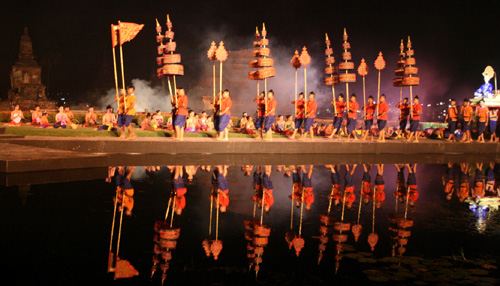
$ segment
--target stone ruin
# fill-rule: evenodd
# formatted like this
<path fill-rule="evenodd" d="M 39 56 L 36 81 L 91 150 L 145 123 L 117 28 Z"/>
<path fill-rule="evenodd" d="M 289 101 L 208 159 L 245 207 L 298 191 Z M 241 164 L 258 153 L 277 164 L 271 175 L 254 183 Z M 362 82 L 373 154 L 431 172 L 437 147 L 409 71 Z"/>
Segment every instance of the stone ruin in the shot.
<path fill-rule="evenodd" d="M 41 77 L 41 68 L 36 61 L 33 52 L 32 43 L 28 33 L 28 29 L 25 27 L 20 43 L 19 59 L 13 66 L 10 76 L 11 84 L 11 88 L 8 92 L 8 99 L 1 104 L 1 110 L 12 110 L 12 106 L 16 104 L 20 105 L 21 110 L 27 111 L 34 108 L 37 103 L 43 109 L 56 109 L 56 103 L 47 99 L 45 92 L 46 86 L 42 84 Z"/>

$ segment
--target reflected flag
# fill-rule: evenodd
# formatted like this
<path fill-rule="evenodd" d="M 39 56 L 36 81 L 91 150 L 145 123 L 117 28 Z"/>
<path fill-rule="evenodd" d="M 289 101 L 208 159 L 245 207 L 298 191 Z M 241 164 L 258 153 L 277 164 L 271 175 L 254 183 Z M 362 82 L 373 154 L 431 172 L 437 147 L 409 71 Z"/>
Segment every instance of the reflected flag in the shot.
<path fill-rule="evenodd" d="M 125 260 L 123 260 L 118 257 L 117 259 L 115 273 L 114 279 L 126 278 L 130 278 L 139 275 L 139 272 L 133 267 L 129 261 Z"/>

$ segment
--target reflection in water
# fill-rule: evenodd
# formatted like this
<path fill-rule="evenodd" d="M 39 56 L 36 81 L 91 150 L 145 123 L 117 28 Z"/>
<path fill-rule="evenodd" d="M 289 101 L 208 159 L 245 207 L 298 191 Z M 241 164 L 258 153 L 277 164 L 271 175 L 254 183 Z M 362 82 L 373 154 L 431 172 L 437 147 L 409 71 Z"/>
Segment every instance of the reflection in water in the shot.
<path fill-rule="evenodd" d="M 118 171 L 115 177 L 116 183 L 116 192 L 114 200 L 114 208 L 109 249 L 108 262 L 108 272 L 114 272 L 114 279 L 135 277 L 140 273 L 134 268 L 130 262 L 124 259 L 121 259 L 119 255 L 123 220 L 123 213 L 125 212 L 127 216 L 131 216 L 134 205 L 134 189 L 130 181 L 132 175 L 135 170 L 135 167 L 125 167 L 118 167 Z M 120 212 L 119 224 L 115 247 L 116 253 L 112 253 L 115 233 L 116 214 Z M 110 179 L 116 169 L 110 168 L 108 175 Z M 107 183 L 111 181 L 108 178 Z"/>

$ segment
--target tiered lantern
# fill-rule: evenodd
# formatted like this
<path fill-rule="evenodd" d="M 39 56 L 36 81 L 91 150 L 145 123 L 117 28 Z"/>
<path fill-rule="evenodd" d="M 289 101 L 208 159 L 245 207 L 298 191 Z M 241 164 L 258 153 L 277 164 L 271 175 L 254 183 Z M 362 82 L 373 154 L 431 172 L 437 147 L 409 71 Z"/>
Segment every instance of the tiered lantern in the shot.
<path fill-rule="evenodd" d="M 395 70 L 395 76 L 396 76 L 393 80 L 393 86 L 402 88 L 403 86 L 404 69 L 405 65 L 405 60 L 406 54 L 404 51 L 404 45 L 403 40 L 401 40 L 399 56 L 399 60 L 398 60 L 396 69 Z"/>
<path fill-rule="evenodd" d="M 342 256 L 343 248 L 342 243 L 346 242 L 348 238 L 347 232 L 351 229 L 351 223 L 344 221 L 344 216 L 346 200 L 347 193 L 344 189 L 343 202 L 341 220 L 334 223 L 334 228 L 335 232 L 333 235 L 333 240 L 337 242 L 336 248 L 337 252 L 335 257 L 336 261 L 335 266 L 335 272 L 336 274 L 340 266 L 340 260 L 344 257 Z"/>
<path fill-rule="evenodd" d="M 379 54 L 377 58 L 374 63 L 375 68 L 378 70 L 378 84 L 377 101 L 377 105 L 380 101 L 380 88 L 381 74 L 381 70 L 383 70 L 385 68 L 386 64 L 385 60 L 383 58 L 382 52 L 379 52 Z"/>
<path fill-rule="evenodd" d="M 327 243 L 328 243 L 329 238 L 328 237 L 333 231 L 333 226 L 335 222 L 335 218 L 333 216 L 327 215 L 320 215 L 320 228 L 319 226 L 320 235 L 319 239 L 320 241 L 319 248 L 318 265 L 319 265 L 323 257 L 323 253 L 325 252 Z"/>
<path fill-rule="evenodd" d="M 253 229 L 254 225 L 259 223 L 259 221 L 257 220 L 247 220 L 249 221 L 244 221 L 245 230 L 245 238 L 247 241 L 247 256 L 249 263 L 249 269 L 250 271 L 253 265 L 254 267 L 254 261 L 256 256 L 255 253 L 255 247 L 253 243 L 254 232 Z"/>
<path fill-rule="evenodd" d="M 168 30 L 166 31 L 164 37 L 161 33 L 161 27 L 156 20 L 157 25 L 156 27 L 158 35 L 156 37 L 158 44 L 158 52 L 157 63 L 158 65 L 157 74 L 159 78 L 167 77 L 171 97 L 174 96 L 171 85 L 170 80 L 170 76 L 173 76 L 174 90 L 175 92 L 176 88 L 176 81 L 175 77 L 184 75 L 184 69 L 181 63 L 181 55 L 175 53 L 176 47 L 176 42 L 173 41 L 174 37 L 174 33 L 172 30 L 172 21 L 171 23 L 168 13 L 167 18 L 166 24 Z"/>
<path fill-rule="evenodd" d="M 260 265 L 262 262 L 262 258 L 264 251 L 264 247 L 268 245 L 268 238 L 270 235 L 271 227 L 262 224 L 257 222 L 257 223 L 253 224 L 253 233 L 252 242 L 253 250 L 255 255 L 254 260 L 254 269 L 257 277 L 260 269 Z"/>
<path fill-rule="evenodd" d="M 362 58 L 360 65 L 359 65 L 357 70 L 359 75 L 362 76 L 363 80 L 363 106 L 366 106 L 366 97 L 365 80 L 365 76 L 368 74 L 369 70 L 364 58 Z M 366 116 L 366 111 L 365 109 L 364 115 Z"/>
<path fill-rule="evenodd" d="M 389 214 L 389 226 L 390 236 L 392 248 L 392 257 L 395 257 L 396 252 L 396 248 L 398 245 L 398 231 L 399 233 L 398 224 L 398 220 L 404 217 L 402 216 L 404 215 L 393 214 Z M 397 205 L 397 200 L 396 203 Z"/>
<path fill-rule="evenodd" d="M 269 45 L 269 41 L 266 37 L 267 33 L 264 23 L 263 25 L 262 34 L 258 38 L 258 30 L 256 33 L 256 41 L 252 44 L 254 45 L 253 56 L 257 59 L 250 61 L 250 68 L 257 68 L 257 70 L 248 72 L 248 78 L 252 80 L 264 80 L 265 85 L 266 111 L 267 113 L 267 79 L 275 76 L 275 69 L 273 66 L 274 62 L 272 58 L 270 58 L 270 50 L 267 46 Z"/>
<path fill-rule="evenodd" d="M 416 61 L 414 57 L 414 51 L 412 48 L 410 37 L 408 37 L 406 56 L 404 71 L 404 76 L 402 82 L 402 86 L 410 86 L 410 108 L 411 110 L 410 115 L 414 114 L 413 113 L 413 103 L 412 86 L 419 86 L 419 77 L 417 77 L 418 69 L 415 65 L 416 65 Z"/>
<path fill-rule="evenodd" d="M 172 252 L 176 247 L 178 239 L 180 235 L 180 228 L 174 228 L 170 226 L 170 224 L 162 220 L 157 220 L 154 226 L 155 235 L 154 236 L 154 242 L 153 265 L 152 270 L 151 277 L 153 277 L 159 266 L 162 273 L 162 285 L 166 278 L 166 273 L 169 268 L 169 264 L 172 258 Z"/>
<path fill-rule="evenodd" d="M 344 61 L 340 63 L 338 68 L 346 72 L 339 74 L 339 82 L 343 82 L 346 83 L 346 103 L 349 110 L 349 83 L 353 83 L 356 82 L 356 73 L 348 72 L 354 69 L 354 63 L 350 60 L 352 60 L 351 52 L 349 51 L 351 47 L 348 41 L 348 36 L 344 27 L 343 44 L 343 50 L 342 57 Z"/>
<path fill-rule="evenodd" d="M 325 75 L 324 84 L 327 86 L 331 86 L 334 105 L 334 111 L 336 115 L 335 83 L 336 85 L 339 81 L 339 79 L 337 74 L 338 72 L 338 68 L 334 65 L 335 63 L 335 59 L 333 55 L 333 50 L 331 47 L 331 42 L 328 37 L 328 34 L 325 34 L 326 41 L 325 39 L 326 48 L 325 50 L 326 60 L 325 58 L 326 67 L 324 71 Z"/>

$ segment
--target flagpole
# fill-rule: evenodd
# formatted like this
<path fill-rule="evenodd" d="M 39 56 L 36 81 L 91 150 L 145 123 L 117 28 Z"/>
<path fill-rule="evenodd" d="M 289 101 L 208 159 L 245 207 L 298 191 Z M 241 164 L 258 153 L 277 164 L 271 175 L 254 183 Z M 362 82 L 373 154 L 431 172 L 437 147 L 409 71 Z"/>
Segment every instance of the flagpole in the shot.
<path fill-rule="evenodd" d="M 125 85 L 124 67 L 122 43 L 121 38 L 121 34 L 120 29 L 118 35 L 118 40 L 120 47 L 120 61 L 121 67 L 122 83 L 123 89 L 126 90 Z M 123 114 L 127 113 L 126 112 L 127 106 L 126 97 L 124 94 L 124 107 Z M 120 21 L 118 21 L 118 26 L 120 26 Z"/>
<path fill-rule="evenodd" d="M 114 64 L 114 75 L 116 92 L 116 96 L 117 98 L 119 97 L 118 82 L 117 70 L 116 63 L 116 55 L 114 41 L 112 44 L 113 66 Z M 113 24 L 111 24 L 111 27 L 112 31 L 115 35 L 116 37 L 116 32 L 113 27 Z"/>

